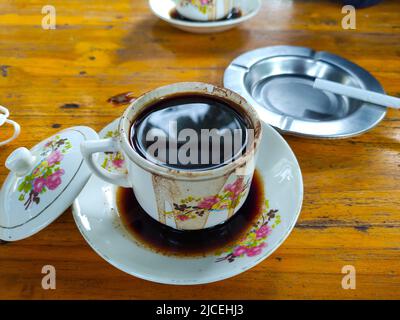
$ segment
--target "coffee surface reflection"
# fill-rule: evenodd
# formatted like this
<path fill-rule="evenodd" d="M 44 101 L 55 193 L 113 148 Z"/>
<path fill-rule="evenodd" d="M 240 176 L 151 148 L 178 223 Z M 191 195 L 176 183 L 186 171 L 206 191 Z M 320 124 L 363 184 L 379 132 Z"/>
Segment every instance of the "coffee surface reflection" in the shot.
<path fill-rule="evenodd" d="M 131 144 L 140 155 L 160 165 L 179 170 L 203 170 L 214 169 L 232 161 L 242 154 L 248 137 L 248 125 L 245 118 L 231 105 L 221 99 L 211 98 L 205 95 L 193 94 L 189 95 L 177 95 L 165 98 L 153 104 L 148 110 L 135 121 L 131 128 Z"/>

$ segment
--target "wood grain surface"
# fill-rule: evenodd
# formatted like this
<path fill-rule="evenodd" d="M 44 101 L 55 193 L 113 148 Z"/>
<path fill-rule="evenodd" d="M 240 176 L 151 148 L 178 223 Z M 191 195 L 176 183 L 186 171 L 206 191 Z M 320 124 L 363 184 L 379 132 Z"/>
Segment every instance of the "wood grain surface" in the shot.
<path fill-rule="evenodd" d="M 387 0 L 375 7 L 357 11 L 357 30 L 342 30 L 340 1 L 309 0 L 305 1 L 265 0 L 262 11 L 256 18 L 237 29 L 215 35 L 193 35 L 176 30 L 152 15 L 145 0 L 114 1 L 92 0 L 50 1 L 57 11 L 57 30 L 43 30 L 41 26 L 43 1 L 0 0 L 0 104 L 7 106 L 22 128 L 21 136 L 14 142 L 0 149 L 0 183 L 8 174 L 3 164 L 8 154 L 19 146 L 30 146 L 64 128 L 77 125 L 86 125 L 98 130 L 122 113 L 123 108 L 106 103 L 109 96 L 131 90 L 136 96 L 162 85 L 180 81 L 203 81 L 221 85 L 224 70 L 231 60 L 243 52 L 260 47 L 283 44 L 306 46 L 335 53 L 352 60 L 368 70 L 381 82 L 390 95 L 400 96 L 400 3 L 396 0 Z M 303 172 L 305 188 L 304 206 L 297 226 L 284 244 L 269 258 L 246 273 L 224 281 L 192 287 L 178 287 L 156 284 L 132 277 L 114 268 L 92 251 L 80 234 L 69 210 L 50 226 L 30 239 L 0 245 L 0 299 L 190 299 L 322 299 L 333 298 L 356 299 L 400 299 L 400 111 L 390 110 L 382 123 L 370 132 L 352 139 L 324 141 L 285 136 L 297 156 Z M 42 265 L 55 265 L 57 272 L 57 289 L 45 291 L 41 287 Z M 349 263 L 357 269 L 357 290 L 343 290 L 341 268 Z M 0 138 L 8 133 L 8 129 L 1 127 Z"/>

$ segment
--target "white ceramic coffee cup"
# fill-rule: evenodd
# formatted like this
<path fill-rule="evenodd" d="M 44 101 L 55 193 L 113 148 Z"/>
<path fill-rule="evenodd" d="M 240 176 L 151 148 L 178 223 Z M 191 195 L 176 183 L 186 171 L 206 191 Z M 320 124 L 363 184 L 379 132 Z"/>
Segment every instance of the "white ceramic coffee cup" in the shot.
<path fill-rule="evenodd" d="M 146 212 L 156 220 L 173 228 L 184 230 L 193 230 L 207 228 L 223 223 L 237 212 L 243 204 L 248 194 L 255 167 L 256 157 L 262 134 L 262 127 L 256 111 L 239 95 L 227 89 L 218 87 L 208 84 L 192 82 L 174 84 L 159 88 L 145 94 L 133 102 L 126 110 L 120 120 L 119 127 L 119 137 L 109 139 L 86 141 L 82 143 L 81 148 L 84 157 L 92 171 L 101 178 L 113 184 L 132 188 L 139 203 Z M 200 94 L 231 102 L 246 119 L 254 134 L 253 141 L 242 154 L 233 161 L 216 168 L 201 171 L 179 170 L 157 164 L 140 155 L 130 144 L 130 132 L 132 125 L 145 110 L 161 99 L 177 94 Z M 127 174 L 108 172 L 99 165 L 94 154 L 101 152 L 118 152 L 122 152 L 127 162 Z"/>
<path fill-rule="evenodd" d="M 232 10 L 235 6 L 236 0 L 175 0 L 176 5 L 176 9 L 180 15 L 188 19 L 196 21 L 213 21 L 222 19 L 226 17 Z"/>
<path fill-rule="evenodd" d="M 9 110 L 6 108 L 2 106 L 0 106 L 0 127 L 7 123 L 7 124 L 11 124 L 14 128 L 14 132 L 12 136 L 6 140 L 0 141 L 0 146 L 2 146 L 9 143 L 18 137 L 20 133 L 20 125 L 14 121 L 9 119 L 8 120 L 9 114 Z"/>

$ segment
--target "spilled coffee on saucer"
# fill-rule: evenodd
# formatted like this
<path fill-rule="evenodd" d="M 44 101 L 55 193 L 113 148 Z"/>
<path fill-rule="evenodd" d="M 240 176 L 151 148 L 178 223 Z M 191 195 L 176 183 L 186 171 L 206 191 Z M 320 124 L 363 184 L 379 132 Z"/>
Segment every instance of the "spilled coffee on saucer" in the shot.
<path fill-rule="evenodd" d="M 134 122 L 131 128 L 130 139 L 131 145 L 141 156 L 158 165 L 177 170 L 211 170 L 226 165 L 241 156 L 252 141 L 253 135 L 250 120 L 240 112 L 240 108 L 230 101 L 202 94 L 193 94 L 187 93 L 168 96 L 157 101 L 147 108 Z"/>

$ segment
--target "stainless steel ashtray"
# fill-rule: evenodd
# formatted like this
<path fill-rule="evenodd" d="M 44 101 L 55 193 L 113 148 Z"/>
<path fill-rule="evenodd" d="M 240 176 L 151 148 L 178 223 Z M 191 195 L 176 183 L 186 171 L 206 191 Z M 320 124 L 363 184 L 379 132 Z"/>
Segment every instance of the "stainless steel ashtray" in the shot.
<path fill-rule="evenodd" d="M 313 88 L 314 78 L 321 78 L 356 87 L 377 92 L 384 93 L 382 86 L 370 73 L 357 65 L 341 57 L 325 52 L 316 52 L 308 48 L 288 46 L 276 46 L 258 49 L 244 54 L 235 59 L 226 70 L 224 77 L 224 86 L 240 94 L 256 108 L 262 120 L 285 133 L 316 138 L 344 138 L 360 134 L 374 127 L 385 117 L 386 108 L 376 105 L 359 101 Z"/>

